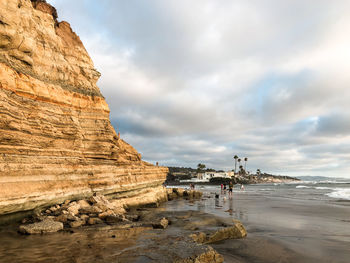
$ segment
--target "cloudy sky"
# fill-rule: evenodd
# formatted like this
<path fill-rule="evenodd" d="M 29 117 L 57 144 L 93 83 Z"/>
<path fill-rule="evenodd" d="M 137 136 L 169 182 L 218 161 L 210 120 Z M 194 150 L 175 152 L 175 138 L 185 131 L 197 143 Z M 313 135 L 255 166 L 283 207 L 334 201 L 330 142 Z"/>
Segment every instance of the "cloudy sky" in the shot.
<path fill-rule="evenodd" d="M 171 166 L 195 166 L 200 162 L 214 168 L 233 169 L 233 155 L 249 158 L 247 169 L 253 171 L 258 168 L 267 172 L 290 175 L 350 176 L 350 1 L 346 0 L 250 0 L 98 0 L 50 0 L 58 10 L 59 20 L 67 20 L 81 38 L 102 76 L 98 84 L 110 107 L 112 123 L 121 136 L 138 150 L 145 160 Z"/>

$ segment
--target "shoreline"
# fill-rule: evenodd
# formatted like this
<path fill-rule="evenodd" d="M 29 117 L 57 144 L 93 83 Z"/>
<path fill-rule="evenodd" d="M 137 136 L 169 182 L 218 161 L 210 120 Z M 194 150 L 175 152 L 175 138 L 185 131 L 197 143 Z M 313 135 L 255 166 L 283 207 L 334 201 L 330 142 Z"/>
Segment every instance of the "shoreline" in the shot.
<path fill-rule="evenodd" d="M 213 189 L 221 189 L 203 186 L 203 196 L 199 199 L 184 198 L 174 199 L 163 203 L 158 207 L 135 208 L 129 211 L 143 216 L 143 225 L 138 222 L 131 228 L 127 226 L 123 228 L 116 225 L 92 226 L 82 227 L 45 235 L 22 236 L 17 234 L 14 228 L 10 231 L 4 232 L 4 227 L 0 228 L 0 236 L 2 241 L 0 255 L 10 254 L 14 259 L 17 252 L 28 258 L 33 249 L 44 258 L 50 256 L 61 262 L 112 262 L 118 253 L 118 262 L 173 262 L 181 257 L 181 251 L 187 251 L 183 254 L 189 257 L 192 252 L 197 256 L 215 253 L 205 245 L 196 250 L 188 236 L 194 233 L 205 231 L 215 225 L 227 224 L 238 219 L 246 228 L 248 235 L 242 239 L 226 239 L 209 245 L 228 262 L 315 262 L 319 263 L 334 262 L 345 263 L 350 256 L 350 251 L 347 251 L 350 234 L 346 220 L 350 206 L 346 203 L 329 202 L 322 200 L 312 200 L 296 199 L 289 196 L 281 196 L 277 193 L 271 196 L 252 190 L 258 188 L 264 193 L 266 186 L 250 185 L 243 191 L 234 190 L 233 198 L 229 199 L 222 195 L 217 199 L 213 197 Z M 169 224 L 165 229 L 153 228 L 149 222 L 155 219 L 159 220 L 164 217 L 169 220 Z M 69 261 L 62 256 L 55 254 L 53 248 L 65 250 L 76 261 Z M 290 184 L 288 189 L 303 190 Z M 46 262 L 34 260 L 25 262 Z M 270 186 L 278 189 L 283 186 Z M 31 245 L 28 241 L 36 243 Z"/>
<path fill-rule="evenodd" d="M 272 188 L 281 190 L 272 190 L 272 192 L 266 192 L 268 187 L 264 185 L 250 185 L 243 191 L 234 191 L 233 200 L 225 199 L 223 194 L 218 201 L 213 198 L 209 198 L 200 203 L 194 204 L 187 204 L 183 202 L 177 204 L 169 205 L 168 209 L 173 210 L 193 209 L 219 216 L 239 219 L 246 227 L 248 234 L 247 238 L 243 240 L 228 241 L 223 244 L 212 246 L 226 258 L 228 256 L 235 260 L 239 257 L 241 261 L 231 261 L 234 262 L 279 262 L 278 254 L 271 254 L 263 253 L 268 247 L 272 247 L 281 253 L 282 262 L 347 262 L 350 255 L 348 248 L 348 242 L 350 242 L 350 230 L 348 226 L 348 218 L 350 206 L 350 202 L 345 200 L 341 201 L 334 199 L 309 198 L 303 195 L 292 196 L 292 188 L 299 193 L 303 191 L 292 185 L 269 186 Z M 205 191 L 213 196 L 214 188 L 210 188 Z M 265 249 L 261 243 L 266 243 Z M 275 257 L 273 261 L 269 257 Z"/>

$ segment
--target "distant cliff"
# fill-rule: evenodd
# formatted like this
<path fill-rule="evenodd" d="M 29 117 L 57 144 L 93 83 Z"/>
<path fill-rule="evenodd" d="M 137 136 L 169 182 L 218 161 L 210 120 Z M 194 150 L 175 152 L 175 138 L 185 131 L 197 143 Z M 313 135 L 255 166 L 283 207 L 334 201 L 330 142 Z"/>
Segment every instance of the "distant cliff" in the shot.
<path fill-rule="evenodd" d="M 140 154 L 117 135 L 109 120 L 109 108 L 96 84 L 100 74 L 95 69 L 92 61 L 79 38 L 72 30 L 68 22 L 58 22 L 56 9 L 44 1 L 16 0 L 0 1 L 0 215 L 20 211 L 33 209 L 38 206 L 47 205 L 71 198 L 78 198 L 91 195 L 96 191 L 107 195 L 128 196 L 157 190 L 166 178 L 167 168 L 154 166 L 141 160 Z"/>

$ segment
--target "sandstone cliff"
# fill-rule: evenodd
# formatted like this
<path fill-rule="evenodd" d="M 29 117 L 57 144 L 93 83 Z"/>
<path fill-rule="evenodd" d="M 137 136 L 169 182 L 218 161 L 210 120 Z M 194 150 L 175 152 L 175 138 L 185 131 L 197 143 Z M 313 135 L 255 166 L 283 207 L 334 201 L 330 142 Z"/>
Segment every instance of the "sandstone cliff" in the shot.
<path fill-rule="evenodd" d="M 166 178 L 167 168 L 154 166 L 143 161 L 135 149 L 117 136 L 109 120 L 109 108 L 96 84 L 100 74 L 94 68 L 92 61 L 79 38 L 72 30 L 67 22 L 58 22 L 56 10 L 44 1 L 32 0 L 1 0 L 0 5 L 0 215 L 32 209 L 38 206 L 51 204 L 70 198 L 79 198 L 91 195 L 95 192 L 122 197 L 162 190 L 161 185 Z"/>

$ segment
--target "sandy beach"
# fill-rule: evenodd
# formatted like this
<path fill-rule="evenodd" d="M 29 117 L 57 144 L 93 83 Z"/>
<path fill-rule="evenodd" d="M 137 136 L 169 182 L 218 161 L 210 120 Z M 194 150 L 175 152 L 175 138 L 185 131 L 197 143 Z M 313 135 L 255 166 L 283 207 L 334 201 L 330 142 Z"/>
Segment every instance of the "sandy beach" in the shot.
<path fill-rule="evenodd" d="M 148 208 L 143 210 L 150 215 L 158 218 L 164 216 L 172 220 L 172 224 L 165 230 L 160 230 L 144 227 L 121 229 L 115 226 L 103 226 L 85 227 L 63 232 L 41 235 L 24 236 L 16 233 L 17 225 L 1 227 L 0 234 L 0 262 L 123 262 L 170 262 L 179 255 L 185 253 L 189 246 L 185 241 L 190 232 L 186 225 L 193 220 L 204 222 L 214 219 L 228 222 L 238 218 L 247 229 L 248 236 L 242 239 L 226 240 L 211 245 L 217 252 L 224 256 L 225 262 L 347 262 L 350 257 L 350 250 L 348 246 L 350 239 L 349 216 L 350 204 L 347 200 L 330 199 L 326 195 L 324 201 L 309 194 L 302 195 L 303 188 L 298 188 L 294 185 L 255 185 L 247 186 L 245 191 L 234 190 L 233 198 L 229 199 L 227 194 L 221 193 L 219 187 L 209 186 L 200 188 L 204 193 L 202 200 L 192 200 L 178 199 L 164 203 L 158 208 Z M 294 196 L 280 196 L 285 191 Z M 220 193 L 220 198 L 216 199 L 213 193 Z M 185 218 L 181 221 L 175 219 Z"/>
<path fill-rule="evenodd" d="M 299 183 L 290 185 L 254 185 L 246 187 L 246 191 L 235 190 L 233 200 L 228 199 L 227 195 L 220 195 L 219 200 L 208 198 L 200 202 L 189 204 L 184 201 L 172 202 L 167 203 L 167 209 L 174 210 L 190 209 L 204 211 L 222 217 L 230 217 L 238 219 L 247 227 L 248 236 L 244 239 L 227 241 L 212 246 L 225 257 L 225 262 L 348 262 L 350 257 L 350 250 L 349 246 L 350 238 L 350 201 L 339 199 L 329 198 L 322 192 L 317 194 L 298 187 Z M 220 192 L 220 188 L 208 187 L 202 189 L 211 197 L 213 192 Z"/>

